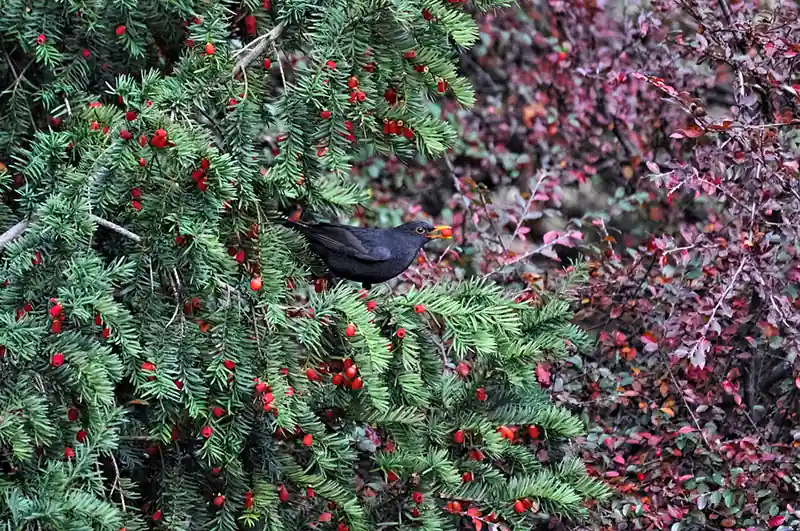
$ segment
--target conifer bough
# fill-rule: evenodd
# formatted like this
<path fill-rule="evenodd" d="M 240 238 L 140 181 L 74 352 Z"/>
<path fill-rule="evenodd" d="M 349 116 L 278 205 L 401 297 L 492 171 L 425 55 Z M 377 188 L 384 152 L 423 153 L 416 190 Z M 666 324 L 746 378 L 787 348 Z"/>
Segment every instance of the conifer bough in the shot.
<path fill-rule="evenodd" d="M 315 260 L 303 235 L 270 220 L 300 205 L 315 217 L 349 215 L 368 195 L 351 177 L 351 162 L 359 153 L 376 151 L 401 157 L 440 156 L 456 137 L 451 126 L 430 113 L 429 99 L 450 98 L 469 106 L 474 98 L 468 82 L 456 74 L 457 49 L 477 41 L 475 12 L 501 6 L 503 0 L 370 2 L 342 0 L 247 3 L 235 8 L 214 0 L 96 10 L 83 5 L 5 3 L 0 13 L 0 87 L 0 153 L 14 156 L 0 160 L 0 478 L 0 529 L 241 529 L 375 529 L 381 527 L 444 529 L 493 524 L 526 528 L 551 515 L 578 516 L 585 500 L 605 498 L 607 491 L 560 442 L 583 431 L 580 420 L 550 403 L 535 381 L 534 364 L 588 346 L 585 334 L 570 323 L 569 305 L 554 296 L 521 305 L 484 280 L 433 286 L 399 295 L 358 292 L 348 283 L 318 293 L 300 280 L 310 276 Z"/>

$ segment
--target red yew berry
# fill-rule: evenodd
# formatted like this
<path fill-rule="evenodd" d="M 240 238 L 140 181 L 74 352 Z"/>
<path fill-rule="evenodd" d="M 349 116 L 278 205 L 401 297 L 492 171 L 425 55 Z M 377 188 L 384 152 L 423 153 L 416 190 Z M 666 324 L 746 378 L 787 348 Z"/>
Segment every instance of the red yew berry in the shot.
<path fill-rule="evenodd" d="M 284 485 L 279 485 L 278 490 L 279 500 L 284 503 L 288 501 L 289 497 L 289 494 L 287 490 Z"/>
<path fill-rule="evenodd" d="M 343 523 L 339 523 L 337 527 L 337 531 L 349 531 L 349 527 L 345 524 Z"/>
<path fill-rule="evenodd" d="M 60 334 L 62 331 L 62 323 L 60 320 L 56 320 L 51 323 L 51 328 L 50 326 L 51 333 L 56 334 Z"/>
<path fill-rule="evenodd" d="M 413 492 L 412 497 L 413 501 L 417 504 L 422 504 L 424 500 L 424 495 L 420 492 Z"/>
<path fill-rule="evenodd" d="M 328 119 L 330 118 L 332 114 L 331 111 L 327 110 L 324 110 L 320 112 L 320 117 L 323 119 Z"/>
<path fill-rule="evenodd" d="M 423 9 L 422 13 L 424 19 L 429 21 L 433 19 L 433 15 L 429 10 L 425 9 Z"/>
<path fill-rule="evenodd" d="M 532 425 L 528 427 L 527 432 L 528 434 L 531 439 L 538 439 L 540 435 L 540 432 L 538 427 L 534 425 Z"/>
<path fill-rule="evenodd" d="M 66 447 L 64 451 L 64 455 L 66 459 L 70 459 L 75 457 L 75 453 L 74 449 L 70 447 Z"/>
<path fill-rule="evenodd" d="M 471 482 L 475 479 L 472 472 L 464 472 L 462 475 L 462 482 L 467 483 Z"/>
<path fill-rule="evenodd" d="M 315 497 L 315 492 L 313 488 L 309 487 L 307 487 L 306 492 L 306 496 L 309 497 Z"/>
<path fill-rule="evenodd" d="M 352 390 L 356 391 L 361 389 L 363 386 L 363 379 L 360 377 L 356 377 L 353 381 L 350 386 Z"/>
<path fill-rule="evenodd" d="M 375 71 L 375 63 L 373 62 L 372 62 L 365 64 L 362 68 L 363 70 L 371 73 Z"/>
<path fill-rule="evenodd" d="M 263 63 L 263 68 L 266 70 L 270 69 L 272 63 L 270 58 L 264 58 Z"/>
<path fill-rule="evenodd" d="M 225 413 L 225 410 L 220 407 L 216 406 L 212 408 L 212 413 L 214 417 L 218 418 L 222 417 Z"/>
<path fill-rule="evenodd" d="M 487 399 L 487 394 L 484 388 L 481 387 L 476 390 L 476 396 L 477 400 L 482 401 L 486 401 Z"/>
<path fill-rule="evenodd" d="M 49 309 L 50 318 L 54 320 L 58 320 L 62 315 L 63 311 L 63 307 L 59 302 Z"/>
<path fill-rule="evenodd" d="M 482 451 L 477 449 L 474 449 L 470 451 L 470 458 L 475 461 L 479 462 L 484 460 L 485 456 Z"/>
<path fill-rule="evenodd" d="M 364 102 L 366 98 L 366 94 L 362 91 L 358 91 L 356 94 L 356 98 L 358 101 L 359 102 Z"/>
<path fill-rule="evenodd" d="M 51 358 L 50 362 L 51 366 L 55 367 L 59 367 L 64 364 L 65 360 L 65 358 L 64 354 L 59 352 L 52 355 Z"/>
<path fill-rule="evenodd" d="M 313 442 L 313 438 L 312 434 L 307 434 L 303 437 L 302 441 L 304 445 L 308 447 L 312 446 Z"/>
<path fill-rule="evenodd" d="M 39 34 L 37 37 L 36 41 L 39 46 L 43 45 L 46 41 L 47 37 L 43 34 Z"/>
<path fill-rule="evenodd" d="M 79 414 L 78 410 L 74 407 L 70 407 L 67 413 L 67 417 L 70 422 L 75 422 L 78 420 Z"/>
<path fill-rule="evenodd" d="M 428 69 L 427 65 L 417 64 L 419 65 L 415 65 L 414 68 L 417 72 L 422 73 L 424 73 L 428 71 Z"/>
<path fill-rule="evenodd" d="M 394 482 L 398 480 L 399 479 L 397 475 L 392 471 L 388 471 L 387 474 L 387 482 Z"/>
<path fill-rule="evenodd" d="M 256 19 L 254 15 L 249 15 L 244 18 L 245 30 L 248 35 L 253 35 L 257 32 Z"/>
<path fill-rule="evenodd" d="M 320 375 L 315 368 L 307 368 L 306 371 L 306 375 L 309 380 L 318 382 L 322 380 L 321 376 Z"/>
<path fill-rule="evenodd" d="M 178 380 L 174 380 L 174 384 L 177 390 L 182 390 L 184 386 L 184 384 L 182 381 Z"/>
<path fill-rule="evenodd" d="M 354 324 L 350 323 L 351 324 L 348 324 L 346 328 L 345 333 L 347 337 L 351 337 L 355 336 L 356 332 L 356 328 Z"/>
<path fill-rule="evenodd" d="M 425 306 L 420 304 L 414 306 L 414 311 L 417 313 L 424 313 L 426 310 Z"/>
<path fill-rule="evenodd" d="M 205 46 L 205 53 L 210 56 L 215 54 L 215 47 L 213 43 L 208 42 Z"/>
<path fill-rule="evenodd" d="M 449 511 L 455 513 L 461 513 L 462 511 L 462 507 L 459 501 L 453 501 L 449 502 L 447 506 Z"/>
<path fill-rule="evenodd" d="M 85 430 L 79 430 L 76 435 L 76 439 L 78 442 L 83 443 L 86 441 L 87 433 Z"/>
<path fill-rule="evenodd" d="M 458 430 L 454 432 L 453 437 L 453 441 L 457 444 L 463 444 L 465 439 L 465 434 L 463 430 Z"/>
<path fill-rule="evenodd" d="M 225 359 L 223 362 L 223 366 L 227 369 L 231 371 L 235 369 L 236 363 L 233 361 L 229 359 Z"/>
<path fill-rule="evenodd" d="M 102 317 L 99 313 L 95 317 L 95 324 L 98 326 L 102 326 L 103 322 Z"/>
<path fill-rule="evenodd" d="M 396 333 L 396 336 L 401 339 L 405 338 L 406 334 L 406 331 L 403 329 L 405 328 L 399 328 Z"/>
<path fill-rule="evenodd" d="M 329 69 L 334 70 L 335 70 L 337 66 L 336 62 L 332 60 L 330 60 L 326 62 L 326 65 Z"/>
<path fill-rule="evenodd" d="M 253 291 L 259 291 L 262 287 L 262 279 L 259 277 L 255 277 L 251 279 L 250 284 L 250 289 Z"/>
<path fill-rule="evenodd" d="M 201 431 L 201 434 L 203 438 L 207 439 L 211 437 L 213 433 L 213 428 L 210 426 L 204 426 Z"/>
<path fill-rule="evenodd" d="M 122 130 L 121 130 L 119 134 L 120 138 L 126 141 L 130 140 L 133 138 L 133 134 L 129 131 L 124 129 Z"/>
<path fill-rule="evenodd" d="M 143 206 L 139 201 L 134 200 L 132 201 L 131 202 L 131 207 L 138 212 L 142 210 Z"/>
<path fill-rule="evenodd" d="M 242 250 L 240 250 L 235 254 L 234 259 L 239 263 L 244 263 L 245 259 L 245 252 Z"/>
<path fill-rule="evenodd" d="M 466 378 L 470 373 L 470 366 L 463 362 L 459 362 L 457 366 L 456 371 L 462 378 Z"/>
<path fill-rule="evenodd" d="M 502 438 L 509 439 L 507 440 L 512 441 L 514 437 L 514 432 L 509 427 L 505 426 L 500 426 L 497 430 L 500 434 Z"/>
<path fill-rule="evenodd" d="M 521 513 L 525 511 L 525 507 L 523 502 L 520 500 L 516 500 L 513 506 L 514 511 L 518 513 Z"/>
<path fill-rule="evenodd" d="M 153 514 L 152 519 L 155 521 L 160 521 L 162 517 L 162 511 L 160 510 L 156 510 Z"/>
<path fill-rule="evenodd" d="M 342 374 L 341 373 L 337 373 L 332 376 L 332 384 L 337 386 L 341 386 L 344 382 L 344 378 Z"/>
<path fill-rule="evenodd" d="M 352 379 L 356 377 L 358 368 L 354 365 L 350 365 L 352 366 L 347 367 L 345 371 L 345 375 L 348 379 Z"/>
<path fill-rule="evenodd" d="M 256 383 L 255 388 L 256 393 L 260 394 L 265 392 L 266 391 L 268 386 L 265 382 L 260 382 Z"/>
<path fill-rule="evenodd" d="M 121 36 L 125 34 L 126 32 L 126 26 L 124 25 L 119 25 L 115 30 L 115 32 L 117 36 Z"/>
<path fill-rule="evenodd" d="M 145 147 L 147 145 L 148 141 L 147 137 L 145 135 L 141 135 L 139 138 L 138 142 L 141 147 Z"/>
<path fill-rule="evenodd" d="M 144 371 L 150 372 L 154 372 L 156 369 L 156 367 L 153 363 L 149 362 L 143 362 L 141 365 L 141 369 Z"/>
<path fill-rule="evenodd" d="M 376 309 L 377 305 L 378 304 L 374 301 L 369 301 L 367 304 L 367 310 L 369 311 L 373 311 Z"/>
<path fill-rule="evenodd" d="M 137 199 L 141 198 L 142 194 L 141 190 L 138 188 L 134 188 L 132 189 L 131 190 L 131 194 L 132 198 Z"/>
<path fill-rule="evenodd" d="M 138 115 L 138 113 L 134 111 L 127 111 L 125 114 L 125 119 L 128 121 L 133 121 L 137 119 Z"/>
<path fill-rule="evenodd" d="M 224 505 L 225 497 L 224 495 L 216 495 L 213 500 L 213 504 L 218 507 L 222 507 Z"/>
<path fill-rule="evenodd" d="M 404 52 L 403 57 L 410 60 L 412 59 L 415 59 L 417 55 L 415 51 L 413 50 L 409 50 L 411 51 Z"/>
<path fill-rule="evenodd" d="M 162 148 L 166 147 L 167 141 L 167 135 L 166 131 L 162 129 L 158 129 L 153 136 L 150 141 L 151 146 L 158 148 Z"/>

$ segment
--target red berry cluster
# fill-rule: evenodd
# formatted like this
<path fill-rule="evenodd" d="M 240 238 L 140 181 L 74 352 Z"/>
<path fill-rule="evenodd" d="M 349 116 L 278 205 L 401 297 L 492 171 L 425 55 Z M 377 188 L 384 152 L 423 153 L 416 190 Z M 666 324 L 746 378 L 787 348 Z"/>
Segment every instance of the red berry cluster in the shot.
<path fill-rule="evenodd" d="M 210 167 L 210 163 L 208 159 L 202 158 L 200 161 L 200 167 L 193 170 L 191 175 L 193 180 L 196 184 L 197 188 L 202 192 L 206 191 L 208 187 L 208 183 L 207 172 Z"/>
<path fill-rule="evenodd" d="M 356 391 L 361 389 L 363 386 L 363 379 L 358 374 L 358 368 L 351 358 L 345 358 L 342 363 L 342 371 L 333 374 L 331 382 L 335 385 L 341 387 L 346 387 Z M 351 324 L 347 327 L 353 326 L 353 335 L 355 332 L 355 326 Z"/>
<path fill-rule="evenodd" d="M 406 126 L 404 124 L 402 120 L 392 120 L 384 119 L 383 124 L 383 128 L 384 134 L 391 135 L 401 135 L 410 140 L 414 138 L 414 134 L 412 130 Z"/>
<path fill-rule="evenodd" d="M 62 329 L 63 306 L 58 302 L 54 299 L 51 299 L 51 303 L 56 303 L 50 308 L 49 313 L 51 321 L 51 333 L 56 334 L 61 333 Z"/>

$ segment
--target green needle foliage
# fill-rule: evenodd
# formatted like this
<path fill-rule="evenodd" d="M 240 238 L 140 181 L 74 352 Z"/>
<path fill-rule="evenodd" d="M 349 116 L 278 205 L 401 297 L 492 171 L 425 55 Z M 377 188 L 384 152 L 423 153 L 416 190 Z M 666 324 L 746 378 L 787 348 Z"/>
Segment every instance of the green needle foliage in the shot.
<path fill-rule="evenodd" d="M 551 515 L 579 516 L 586 501 L 606 498 L 607 491 L 562 444 L 584 430 L 577 418 L 550 404 L 536 382 L 534 365 L 586 347 L 586 335 L 570 323 L 569 306 L 556 298 L 519 305 L 491 283 L 476 281 L 426 287 L 397 297 L 379 288 L 366 294 L 345 283 L 317 294 L 300 283 L 317 265 L 304 240 L 278 221 L 298 206 L 318 217 L 349 213 L 368 197 L 350 178 L 350 161 L 360 152 L 374 150 L 403 157 L 440 155 L 455 139 L 454 129 L 429 112 L 428 100 L 448 97 L 470 106 L 474 93 L 454 67 L 458 52 L 479 38 L 473 10 L 499 7 L 505 1 L 447 2 L 441 0 L 205 2 L 30 3 L 0 0 L 0 157 L 0 282 L 0 530 L 239 529 L 400 529 L 453 530 L 498 522 L 524 529 Z"/>

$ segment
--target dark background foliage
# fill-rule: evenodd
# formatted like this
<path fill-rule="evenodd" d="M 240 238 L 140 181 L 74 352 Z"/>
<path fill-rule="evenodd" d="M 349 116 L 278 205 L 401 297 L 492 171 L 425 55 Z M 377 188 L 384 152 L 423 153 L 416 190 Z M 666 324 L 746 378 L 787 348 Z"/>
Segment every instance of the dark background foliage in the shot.
<path fill-rule="evenodd" d="M 375 160 L 364 161 L 361 174 L 374 180 L 376 212 L 385 217 L 424 210 L 453 220 L 458 246 L 421 264 L 408 278 L 418 281 L 432 275 L 485 275 L 523 287 L 522 298 L 533 297 L 559 275 L 570 259 L 587 263 L 591 280 L 574 293 L 580 322 L 594 333 L 597 344 L 592 356 L 561 365 L 538 367 L 539 378 L 559 399 L 584 415 L 596 428 L 582 443 L 586 460 L 619 491 L 613 504 L 597 509 L 591 529 L 762 529 L 798 524 L 800 379 L 797 360 L 800 298 L 798 146 L 800 142 L 800 28 L 797 2 L 714 1 L 523 1 L 519 7 L 483 17 L 481 42 L 460 64 L 476 84 L 479 102 L 471 113 L 446 106 L 440 112 L 460 128 L 459 145 L 446 161 L 409 167 Z"/>

